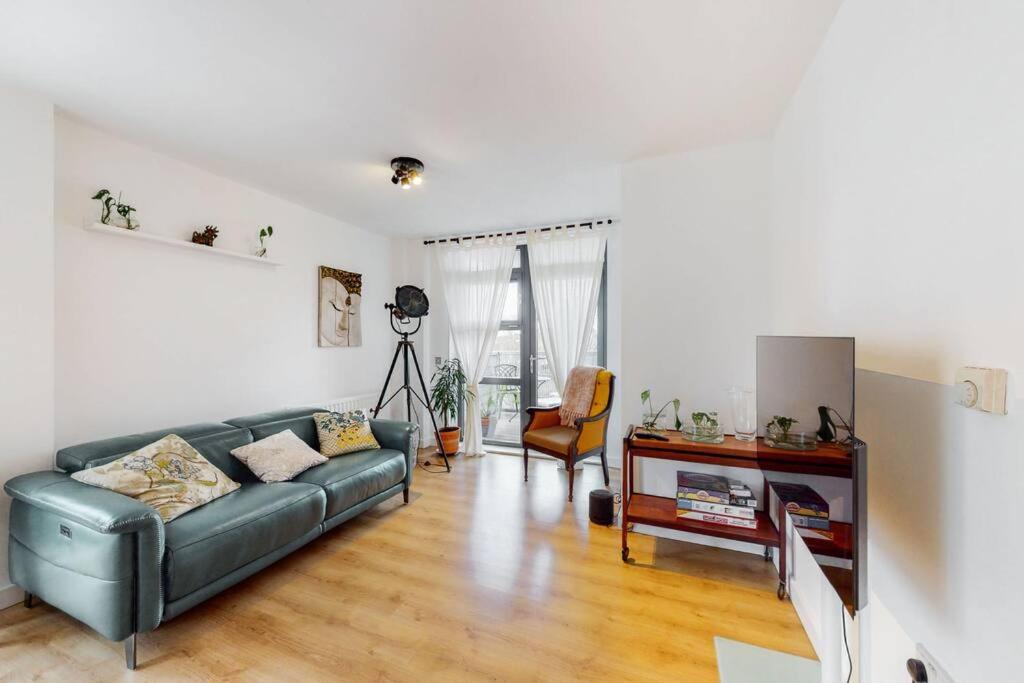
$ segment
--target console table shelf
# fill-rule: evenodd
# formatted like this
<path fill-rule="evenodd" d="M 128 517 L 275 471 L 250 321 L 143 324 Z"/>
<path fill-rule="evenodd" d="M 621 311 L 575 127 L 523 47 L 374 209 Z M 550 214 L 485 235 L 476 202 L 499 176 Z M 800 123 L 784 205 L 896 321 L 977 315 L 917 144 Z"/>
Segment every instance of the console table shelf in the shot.
<path fill-rule="evenodd" d="M 768 476 L 771 472 L 801 473 L 850 479 L 853 475 L 853 459 L 850 450 L 834 444 L 822 444 L 812 451 L 788 451 L 768 447 L 760 438 L 751 442 L 740 441 L 730 435 L 720 444 L 697 443 L 686 440 L 677 432 L 659 431 L 667 440 L 638 439 L 635 427 L 630 427 L 623 444 L 622 560 L 627 561 L 629 557 L 628 535 L 633 524 L 642 524 L 764 546 L 766 560 L 771 559 L 771 548 L 779 548 L 780 574 L 779 598 L 786 594 L 786 534 L 781 534 L 768 509 L 771 498 Z M 765 475 L 762 497 L 763 510 L 756 510 L 757 529 L 750 529 L 677 518 L 677 502 L 675 498 L 639 493 L 635 491 L 634 461 L 636 457 L 761 470 Z M 801 537 L 812 554 L 845 559 L 853 559 L 853 526 L 849 523 L 830 521 L 830 528 L 833 538 Z M 782 503 L 778 500 L 774 518 L 782 521 L 787 513 Z M 852 602 L 843 596 L 847 605 Z"/>
<path fill-rule="evenodd" d="M 629 500 L 628 518 L 631 523 L 644 524 L 733 540 L 752 543 L 764 546 L 779 547 L 779 532 L 766 512 L 758 511 L 754 515 L 758 525 L 756 529 L 720 525 L 685 519 L 677 518 L 677 501 L 672 498 L 633 493 Z"/>

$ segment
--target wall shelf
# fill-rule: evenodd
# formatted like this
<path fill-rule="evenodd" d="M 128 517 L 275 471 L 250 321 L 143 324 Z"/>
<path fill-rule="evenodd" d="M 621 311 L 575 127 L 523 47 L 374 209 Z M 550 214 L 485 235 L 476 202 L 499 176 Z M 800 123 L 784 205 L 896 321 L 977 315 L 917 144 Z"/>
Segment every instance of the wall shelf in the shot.
<path fill-rule="evenodd" d="M 162 244 L 168 246 L 190 250 L 195 250 L 230 258 L 252 262 L 274 267 L 282 265 L 280 262 L 234 251 L 197 244 L 181 239 L 147 233 L 99 223 L 94 223 L 86 226 L 85 230 L 136 240 Z"/>

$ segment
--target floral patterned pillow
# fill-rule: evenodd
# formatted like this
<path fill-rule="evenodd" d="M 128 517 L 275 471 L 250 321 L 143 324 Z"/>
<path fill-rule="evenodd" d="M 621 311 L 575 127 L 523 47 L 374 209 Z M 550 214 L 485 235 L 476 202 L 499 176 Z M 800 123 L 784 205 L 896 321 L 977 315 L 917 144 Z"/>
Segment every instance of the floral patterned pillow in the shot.
<path fill-rule="evenodd" d="M 346 413 L 324 412 L 314 413 L 313 418 L 316 425 L 319 439 L 320 453 L 326 457 L 330 457 L 358 451 L 381 448 L 372 433 L 369 422 L 362 410 L 358 410 Z"/>
<path fill-rule="evenodd" d="M 72 473 L 71 477 L 79 482 L 108 489 L 136 499 L 154 508 L 166 523 L 213 500 L 236 490 L 240 485 L 229 478 L 179 436 L 172 434 L 108 464 Z"/>

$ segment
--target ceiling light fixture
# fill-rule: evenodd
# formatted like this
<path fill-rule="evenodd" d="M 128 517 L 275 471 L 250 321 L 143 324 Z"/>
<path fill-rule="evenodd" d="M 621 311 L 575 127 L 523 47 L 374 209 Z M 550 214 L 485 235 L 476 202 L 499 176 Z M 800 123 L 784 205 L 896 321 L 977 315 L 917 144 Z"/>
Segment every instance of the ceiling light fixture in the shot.
<path fill-rule="evenodd" d="M 422 162 L 417 159 L 409 157 L 398 157 L 391 160 L 391 167 L 394 172 L 391 182 L 396 185 L 400 185 L 403 190 L 407 190 L 413 185 L 418 185 L 422 184 L 422 177 L 424 166 Z"/>

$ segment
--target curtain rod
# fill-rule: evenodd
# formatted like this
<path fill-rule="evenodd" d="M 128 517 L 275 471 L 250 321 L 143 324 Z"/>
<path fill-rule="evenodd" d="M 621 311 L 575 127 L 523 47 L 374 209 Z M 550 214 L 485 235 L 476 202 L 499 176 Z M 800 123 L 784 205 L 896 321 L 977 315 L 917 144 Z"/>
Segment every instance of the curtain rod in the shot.
<path fill-rule="evenodd" d="M 453 242 L 458 243 L 462 240 L 469 240 L 497 236 L 510 236 L 527 235 L 527 229 L 522 230 L 490 233 L 486 234 L 467 236 L 424 240 L 423 244 L 428 245 L 439 243 Z M 596 225 L 606 224 L 610 226 L 613 222 L 612 218 L 607 220 L 587 221 L 571 224 L 551 226 L 539 228 L 539 232 L 545 232 L 575 227 L 584 228 L 592 228 Z"/>

